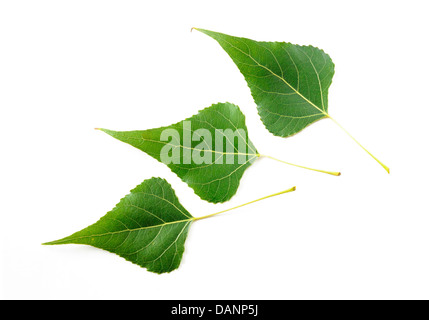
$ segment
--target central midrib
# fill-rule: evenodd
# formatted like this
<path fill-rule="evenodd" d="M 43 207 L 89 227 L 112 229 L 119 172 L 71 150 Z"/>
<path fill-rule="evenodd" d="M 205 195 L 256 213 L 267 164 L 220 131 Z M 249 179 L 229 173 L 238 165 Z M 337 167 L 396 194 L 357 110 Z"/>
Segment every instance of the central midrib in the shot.
<path fill-rule="evenodd" d="M 222 40 L 220 41 L 224 41 L 234 48 L 241 52 L 243 54 L 247 56 L 255 62 L 259 67 L 263 68 L 268 71 L 273 75 L 281 80 L 289 87 L 299 96 L 308 103 L 320 112 L 326 116 L 329 117 L 328 113 L 321 109 L 312 102 L 309 100 L 298 91 L 282 77 L 273 72 L 272 70 L 261 64 L 249 54 L 246 53 L 226 40 Z M 320 85 L 320 80 L 319 82 L 319 87 Z"/>
<path fill-rule="evenodd" d="M 159 227 L 160 228 L 164 227 L 164 226 L 172 224 L 176 224 L 184 222 L 191 222 L 197 219 L 193 217 L 188 219 L 169 222 L 168 222 L 161 224 L 151 226 L 135 228 L 133 229 L 126 229 L 122 230 L 103 233 L 97 234 L 91 234 L 93 235 L 75 237 L 67 239 L 64 239 L 52 242 L 52 244 L 58 244 L 61 242 L 68 242 L 80 239 L 105 236 L 118 234 L 126 232 L 134 232 L 142 230 L 150 229 Z"/>

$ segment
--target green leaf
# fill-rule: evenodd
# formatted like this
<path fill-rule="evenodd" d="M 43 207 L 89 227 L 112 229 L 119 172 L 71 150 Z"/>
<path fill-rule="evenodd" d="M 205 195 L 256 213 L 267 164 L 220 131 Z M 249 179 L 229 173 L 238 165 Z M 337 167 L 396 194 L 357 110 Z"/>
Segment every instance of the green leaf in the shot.
<path fill-rule="evenodd" d="M 281 42 L 260 42 L 244 38 L 235 37 L 202 29 L 196 29 L 215 39 L 229 55 L 244 76 L 250 89 L 257 106 L 261 119 L 268 130 L 275 135 L 285 137 L 290 136 L 300 131 L 312 123 L 328 116 L 328 90 L 334 74 L 334 65 L 329 56 L 320 49 L 309 46 L 302 46 Z"/>
<path fill-rule="evenodd" d="M 85 244 L 114 253 L 152 272 L 160 274 L 173 271 L 179 267 L 184 251 L 187 236 L 191 223 L 195 221 L 208 218 L 271 197 L 294 191 L 295 187 L 219 212 L 195 218 L 181 205 L 172 188 L 166 180 L 159 178 L 152 178 L 145 181 L 135 188 L 117 204 L 115 208 L 109 212 L 94 224 L 63 239 L 45 243 L 43 245 L 76 244 Z"/>
<path fill-rule="evenodd" d="M 276 136 L 286 137 L 296 134 L 311 124 L 323 118 L 330 118 L 338 125 L 373 158 L 389 172 L 389 168 L 367 150 L 328 114 L 328 90 L 331 84 L 334 73 L 334 64 L 329 56 L 323 50 L 310 46 L 303 46 L 282 42 L 261 42 L 233 36 L 202 29 L 194 28 L 216 40 L 232 59 L 246 80 L 258 109 L 261 120 L 269 131 Z"/>
<path fill-rule="evenodd" d="M 241 178 L 244 172 L 259 156 L 258 152 L 249 138 L 244 116 L 237 105 L 229 103 L 218 103 L 202 110 L 196 115 L 172 125 L 164 127 L 140 131 L 131 131 L 121 132 L 104 129 L 100 129 L 115 138 L 131 145 L 143 151 L 166 165 L 195 191 L 202 199 L 215 203 L 227 201 L 236 193 Z"/>
<path fill-rule="evenodd" d="M 243 173 L 257 158 L 264 157 L 294 166 L 337 176 L 341 173 L 315 169 L 283 161 L 267 155 L 260 155 L 249 138 L 244 115 L 236 105 L 229 103 L 218 103 L 202 110 L 197 114 L 189 118 L 169 126 L 139 131 L 115 131 L 104 129 L 99 129 L 119 140 L 129 144 L 143 151 L 159 161 L 165 164 L 186 183 L 190 186 L 201 199 L 216 203 L 227 201 L 236 193 Z"/>
<path fill-rule="evenodd" d="M 115 208 L 94 224 L 82 230 L 62 239 L 46 243 L 46 245 L 69 244 L 87 244 L 114 253 L 152 272 L 159 273 L 171 272 L 179 267 L 184 250 L 184 245 L 190 225 L 194 219 L 190 213 L 182 206 L 168 182 L 160 178 L 152 178 L 145 181 L 134 189 L 117 204 Z"/>

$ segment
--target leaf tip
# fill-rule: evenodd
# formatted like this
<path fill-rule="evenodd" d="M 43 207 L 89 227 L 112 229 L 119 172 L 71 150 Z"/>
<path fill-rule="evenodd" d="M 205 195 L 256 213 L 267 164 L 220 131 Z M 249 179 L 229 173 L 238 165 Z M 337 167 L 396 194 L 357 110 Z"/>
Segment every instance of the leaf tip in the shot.
<path fill-rule="evenodd" d="M 96 127 L 98 128 L 94 128 L 94 130 L 100 131 L 102 132 L 109 133 L 106 131 L 110 131 L 108 129 L 100 128 Z"/>
<path fill-rule="evenodd" d="M 192 27 L 190 31 L 193 32 L 191 31 L 196 30 L 202 32 L 200 28 Z"/>
<path fill-rule="evenodd" d="M 42 243 L 41 245 L 54 245 L 64 244 L 68 243 L 64 241 L 66 239 L 64 238 L 62 239 L 60 239 L 52 241 Z"/>

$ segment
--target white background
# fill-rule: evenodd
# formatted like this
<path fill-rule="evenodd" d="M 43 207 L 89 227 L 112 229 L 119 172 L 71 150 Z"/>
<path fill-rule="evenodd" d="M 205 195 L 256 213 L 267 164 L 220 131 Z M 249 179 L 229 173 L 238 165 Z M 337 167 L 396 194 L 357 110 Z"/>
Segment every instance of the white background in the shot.
<path fill-rule="evenodd" d="M 429 299 L 428 129 L 428 24 L 426 1 L 175 1 L 104 1 L 1 1 L 0 6 L 0 32 L 1 232 L 1 297 L 7 299 Z M 291 162 L 323 169 L 342 171 L 340 178 L 291 167 L 266 159 L 260 159 L 246 171 L 237 194 L 227 203 L 215 205 L 200 200 L 191 189 L 166 167 L 144 153 L 93 129 L 98 126 L 115 130 L 147 129 L 175 123 L 214 103 L 227 101 L 238 104 L 246 116 L 250 137 L 260 152 Z M 284 41 L 323 48 L 335 62 L 336 71 L 329 94 L 329 113 L 392 170 L 390 176 L 329 119 L 315 123 L 297 135 L 286 139 L 273 136 L 263 127 L 245 81 L 232 61 L 214 40 L 198 32 L 189 32 L 192 26 L 263 41 Z M 153 176 L 164 177 L 171 183 L 183 205 L 195 216 L 202 216 L 295 186 L 296 192 L 273 198 L 196 223 L 191 227 L 181 267 L 168 275 L 153 274 L 113 254 L 86 246 L 42 246 L 41 243 L 64 237 L 97 221 L 137 184 Z"/>

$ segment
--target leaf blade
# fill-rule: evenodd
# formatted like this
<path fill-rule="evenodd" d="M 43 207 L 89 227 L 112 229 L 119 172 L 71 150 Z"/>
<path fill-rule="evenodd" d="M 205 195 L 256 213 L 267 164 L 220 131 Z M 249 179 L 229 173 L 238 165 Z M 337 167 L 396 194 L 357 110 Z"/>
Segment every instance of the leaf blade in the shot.
<path fill-rule="evenodd" d="M 260 155 L 249 138 L 244 115 L 237 105 L 229 103 L 218 103 L 199 111 L 196 115 L 169 126 L 145 130 L 131 131 L 116 131 L 105 129 L 100 130 L 121 141 L 129 144 L 148 154 L 157 160 L 167 165 L 183 181 L 188 184 L 201 199 L 215 203 L 228 201 L 236 192 L 241 178 L 245 171 Z M 201 163 L 195 162 L 194 154 L 200 145 L 204 145 L 204 154 L 210 156 L 210 161 Z M 174 154 L 170 163 L 163 161 L 165 154 L 164 147 L 170 145 L 180 151 L 178 159 Z M 175 139 L 171 139 L 169 142 L 163 141 L 162 136 L 168 130 L 173 130 L 179 134 Z M 198 138 L 200 130 L 207 130 L 211 138 L 207 139 L 201 135 L 202 140 L 194 140 L 193 136 Z M 187 133 L 192 137 L 191 145 L 187 146 L 183 142 Z"/>
<path fill-rule="evenodd" d="M 328 90 L 334 74 L 334 65 L 330 57 L 321 50 L 311 46 L 300 46 L 282 42 L 260 42 L 244 38 L 235 37 L 203 29 L 195 29 L 215 39 L 232 59 L 244 77 L 250 89 L 262 121 L 268 130 L 275 135 L 285 137 L 294 135 L 309 125 L 328 116 Z"/>
<path fill-rule="evenodd" d="M 152 178 L 145 181 L 135 188 L 116 205 L 114 209 L 109 212 L 95 223 L 67 237 L 58 240 L 45 243 L 43 245 L 74 244 L 81 244 L 90 245 L 116 254 L 127 260 L 147 269 L 151 272 L 160 273 L 171 272 L 179 267 L 184 250 L 184 246 L 190 226 L 195 218 L 181 205 L 172 188 L 164 179 Z"/>

